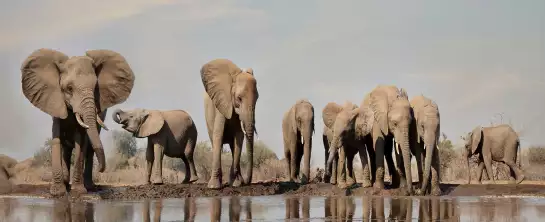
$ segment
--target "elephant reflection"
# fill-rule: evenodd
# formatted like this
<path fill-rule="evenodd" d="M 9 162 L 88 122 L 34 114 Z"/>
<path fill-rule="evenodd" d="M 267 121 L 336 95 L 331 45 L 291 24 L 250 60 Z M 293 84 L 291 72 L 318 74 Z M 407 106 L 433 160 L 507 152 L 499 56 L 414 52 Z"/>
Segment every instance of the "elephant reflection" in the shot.
<path fill-rule="evenodd" d="M 195 198 L 187 197 L 189 198 L 185 198 L 184 203 L 184 217 L 183 221 L 195 221 L 196 209 L 196 203 Z M 163 207 L 162 200 L 158 200 L 154 202 L 153 222 L 157 222 L 161 221 L 161 216 Z M 143 205 L 143 221 L 146 222 L 150 222 L 151 214 L 150 210 L 151 206 L 151 201 L 149 200 L 144 200 Z"/>
<path fill-rule="evenodd" d="M 236 196 L 231 196 L 233 197 L 229 197 L 229 221 L 240 221 L 240 213 L 242 207 L 240 201 L 240 197 Z M 222 205 L 220 197 L 213 197 L 212 200 L 210 216 L 212 221 L 221 221 L 221 205 Z M 248 197 L 244 207 L 244 212 L 246 216 L 246 221 L 252 221 L 251 206 L 252 204 L 250 199 Z"/>
<path fill-rule="evenodd" d="M 303 219 L 304 221 L 308 221 L 309 217 L 309 210 L 310 206 L 309 201 L 309 197 L 304 197 L 298 198 L 300 197 L 287 197 L 284 199 L 285 203 L 285 218 L 286 220 L 291 219 L 299 219 L 299 218 Z M 300 201 L 302 201 L 302 218 L 300 217 L 299 213 L 300 205 Z"/>
<path fill-rule="evenodd" d="M 406 198 L 395 198 L 390 200 L 389 215 L 385 218 L 384 208 L 385 210 L 384 198 L 363 197 L 362 200 L 363 221 L 413 221 L 413 203 L 414 199 Z M 453 200 L 442 200 L 434 198 L 436 199 L 419 199 L 418 216 L 418 221 L 460 221 L 460 216 L 455 206 L 456 202 Z"/>
<path fill-rule="evenodd" d="M 331 221 L 352 221 L 354 215 L 355 209 L 355 203 L 353 197 L 326 197 L 324 211 L 325 209 L 325 216 L 326 220 Z"/>
<path fill-rule="evenodd" d="M 79 222 L 93 222 L 95 221 L 94 217 L 94 213 L 95 209 L 93 204 L 88 202 L 76 202 L 70 203 L 69 199 L 60 199 L 58 200 L 54 200 L 53 209 L 53 221 Z"/>

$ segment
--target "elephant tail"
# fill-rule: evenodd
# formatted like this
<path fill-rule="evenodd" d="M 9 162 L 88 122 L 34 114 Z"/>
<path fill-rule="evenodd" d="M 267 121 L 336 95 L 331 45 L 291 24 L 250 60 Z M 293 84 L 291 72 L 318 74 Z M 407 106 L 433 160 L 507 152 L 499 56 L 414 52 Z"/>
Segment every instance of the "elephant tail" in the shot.
<path fill-rule="evenodd" d="M 521 141 L 517 140 L 517 144 L 518 154 L 516 159 L 518 159 L 518 167 L 521 168 L 522 157 L 521 154 L 520 142 Z"/>

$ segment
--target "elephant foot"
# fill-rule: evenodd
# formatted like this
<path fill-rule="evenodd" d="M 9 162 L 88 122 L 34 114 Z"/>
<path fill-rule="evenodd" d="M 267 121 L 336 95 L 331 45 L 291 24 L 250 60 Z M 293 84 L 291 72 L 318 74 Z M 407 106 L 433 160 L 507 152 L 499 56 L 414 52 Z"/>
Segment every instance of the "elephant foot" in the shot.
<path fill-rule="evenodd" d="M 384 182 L 379 181 L 375 181 L 374 185 L 373 186 L 374 188 L 379 189 L 384 189 L 385 187 Z"/>
<path fill-rule="evenodd" d="M 63 196 L 66 195 L 67 192 L 66 187 L 63 183 L 53 183 L 50 187 L 50 192 L 52 196 L 57 197 Z"/>
<path fill-rule="evenodd" d="M 163 182 L 162 178 L 157 176 L 158 177 L 155 177 L 151 179 L 151 183 L 154 185 L 159 185 L 163 184 Z"/>
<path fill-rule="evenodd" d="M 399 177 L 395 176 L 392 176 L 391 179 L 390 185 L 393 187 L 402 187 L 402 183 Z"/>
<path fill-rule="evenodd" d="M 339 182 L 337 185 L 337 187 L 343 189 L 345 189 L 349 186 L 345 183 L 347 182 Z"/>
<path fill-rule="evenodd" d="M 352 178 L 348 178 L 346 182 L 346 184 L 348 187 L 353 185 L 357 182 Z"/>
<path fill-rule="evenodd" d="M 96 190 L 97 187 L 95 183 L 91 181 L 92 182 L 84 182 L 84 187 L 89 191 Z"/>
<path fill-rule="evenodd" d="M 189 183 L 193 183 L 199 180 L 199 177 L 195 175 L 192 175 L 189 181 Z"/>
<path fill-rule="evenodd" d="M 72 184 L 71 190 L 70 193 L 75 195 L 76 196 L 83 194 L 86 194 L 87 192 L 87 190 L 83 184 L 79 183 L 75 184 Z"/>
<path fill-rule="evenodd" d="M 424 195 L 424 191 L 421 189 L 416 189 L 415 191 L 415 195 L 419 196 L 423 196 Z"/>
<path fill-rule="evenodd" d="M 300 183 L 303 184 L 307 184 L 309 182 L 309 178 L 305 175 L 302 175 L 301 180 L 300 178 Z"/>
<path fill-rule="evenodd" d="M 430 195 L 431 194 L 433 196 L 438 196 L 442 195 L 442 193 L 441 189 L 437 186 L 438 187 L 432 187 Z"/>
<path fill-rule="evenodd" d="M 525 176 L 524 175 L 520 175 L 520 177 L 516 180 L 516 184 L 519 184 L 524 180 Z"/>
<path fill-rule="evenodd" d="M 362 187 L 367 188 L 372 186 L 372 184 L 370 180 L 365 179 L 362 183 Z"/>
<path fill-rule="evenodd" d="M 209 181 L 207 187 L 207 188 L 212 189 L 220 189 L 222 184 L 221 183 L 221 179 L 219 178 L 214 178 L 212 177 Z"/>

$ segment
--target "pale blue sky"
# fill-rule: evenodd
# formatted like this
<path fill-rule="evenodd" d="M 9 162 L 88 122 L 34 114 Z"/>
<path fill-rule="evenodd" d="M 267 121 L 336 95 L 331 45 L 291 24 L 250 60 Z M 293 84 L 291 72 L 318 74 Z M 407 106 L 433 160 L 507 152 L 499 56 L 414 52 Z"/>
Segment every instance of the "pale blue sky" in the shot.
<path fill-rule="evenodd" d="M 379 84 L 394 84 L 407 90 L 410 97 L 421 93 L 435 100 L 441 111 L 442 131 L 457 143 L 460 135 L 478 125 L 488 125 L 497 112 L 512 120 L 516 130 L 523 129 L 522 145 L 545 144 L 545 9 L 545 1 L 362 1 L 223 1 L 125 0 L 73 1 L 63 0 L 43 1 L 2 1 L 0 9 L 0 26 L 3 31 L 0 43 L 0 72 L 8 78 L 0 82 L 1 103 L 4 107 L 0 120 L 4 126 L 0 130 L 0 152 L 22 159 L 29 157 L 51 134 L 51 118 L 30 104 L 22 94 L 19 68 L 23 60 L 35 49 L 44 47 L 57 49 L 69 55 L 81 55 L 88 49 L 108 48 L 123 54 L 132 66 L 136 76 L 133 92 L 127 101 L 113 108 L 185 109 L 190 113 L 197 124 L 200 140 L 208 140 L 203 111 L 202 94 L 204 90 L 199 75 L 200 67 L 213 58 L 229 58 L 242 68 L 253 67 L 257 79 L 260 96 L 257 106 L 256 121 L 260 139 L 271 146 L 279 156 L 283 156 L 281 121 L 283 113 L 299 98 L 308 98 L 316 108 L 316 132 L 313 143 L 312 163 L 323 164 L 322 125 L 321 110 L 330 100 L 341 104 L 346 100 L 359 104 L 366 93 Z M 102 132 L 106 149 L 111 149 L 110 132 Z M 110 128 L 121 129 L 108 115 L 106 123 Z"/>

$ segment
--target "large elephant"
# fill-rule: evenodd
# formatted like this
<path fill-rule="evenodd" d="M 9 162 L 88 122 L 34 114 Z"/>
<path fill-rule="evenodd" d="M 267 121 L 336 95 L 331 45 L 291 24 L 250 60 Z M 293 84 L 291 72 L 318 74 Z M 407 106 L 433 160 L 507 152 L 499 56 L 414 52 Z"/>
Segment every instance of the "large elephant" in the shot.
<path fill-rule="evenodd" d="M 337 183 L 338 178 L 338 187 L 345 187 L 356 183 L 353 171 L 353 160 L 356 153 L 359 153 L 363 169 L 364 175 L 363 187 L 370 187 L 372 183 L 369 173 L 374 167 L 374 151 L 370 149 L 365 149 L 366 146 L 364 141 L 371 131 L 372 123 L 372 113 L 367 110 L 363 111 L 354 104 L 350 102 L 345 102 L 343 106 L 333 102 L 329 102 L 324 108 L 322 112 L 322 116 L 324 123 L 324 133 L 323 137 L 326 160 L 326 167 L 325 182 Z M 369 167 L 367 156 L 367 151 L 371 157 L 371 164 Z"/>
<path fill-rule="evenodd" d="M 122 124 L 123 128 L 138 138 L 148 138 L 146 154 L 146 184 L 163 184 L 162 175 L 162 165 L 163 155 L 174 158 L 182 158 L 186 170 L 184 179 L 181 183 L 190 183 L 198 180 L 193 158 L 193 156 L 196 145 L 198 134 L 197 129 L 191 116 L 185 110 L 158 110 L 136 109 L 124 111 L 120 109 L 116 109 L 112 114 L 112 118 L 117 124 Z M 152 175 L 152 168 L 155 170 Z"/>
<path fill-rule="evenodd" d="M 520 160 L 518 166 L 516 165 L 517 149 L 519 153 L 518 155 L 520 158 L 520 141 L 518 136 L 512 127 L 506 124 L 502 124 L 497 126 L 487 127 L 476 127 L 464 137 L 461 138 L 465 141 L 465 149 L 463 149 L 462 155 L 466 158 L 466 162 L 468 178 L 468 185 L 471 181 L 471 178 L 469 164 L 469 158 L 475 154 L 479 154 L 479 160 L 477 174 L 478 183 L 481 183 L 481 179 L 482 173 L 485 167 L 490 180 L 494 183 L 494 180 L 492 172 L 492 160 L 505 163 L 510 169 L 511 175 L 515 177 L 517 184 L 521 183 L 525 177 L 522 170 L 520 168 Z"/>
<path fill-rule="evenodd" d="M 314 132 L 314 109 L 312 104 L 308 100 L 300 99 L 283 115 L 282 126 L 285 158 L 287 162 L 287 171 L 291 181 L 299 181 L 299 172 L 301 160 L 304 154 L 304 165 L 302 175 L 300 182 L 303 183 L 307 183 L 310 179 L 310 161 L 312 145 L 312 136 Z"/>
<path fill-rule="evenodd" d="M 441 191 L 439 186 L 440 174 L 440 168 L 439 152 L 437 147 L 440 131 L 440 115 L 438 107 L 436 103 L 430 99 L 422 95 L 419 95 L 412 98 L 410 102 L 413 117 L 409 134 L 410 136 L 411 150 L 416 159 L 417 163 L 418 172 L 420 187 L 417 191 L 418 195 L 425 194 L 440 195 Z M 431 175 L 431 190 L 428 191 L 428 183 L 430 183 L 430 173 Z"/>
<path fill-rule="evenodd" d="M 52 131 L 52 160 L 53 182 L 49 190 L 53 196 L 66 194 L 69 177 L 72 148 L 76 149 L 71 190 L 77 193 L 85 193 L 94 186 L 92 179 L 93 153 L 96 153 L 99 164 L 98 171 L 103 172 L 105 168 L 105 157 L 102 143 L 99 136 L 101 127 L 107 129 L 102 122 L 106 114 L 107 108 L 125 101 L 132 91 L 135 77 L 129 65 L 123 56 L 114 51 L 106 50 L 88 50 L 84 56 L 77 56 L 69 57 L 63 53 L 52 49 L 38 49 L 29 55 L 21 65 L 23 95 L 36 107 L 53 117 Z M 84 175 L 82 175 L 84 157 L 86 158 Z M 89 142 L 93 149 L 88 149 Z"/>
<path fill-rule="evenodd" d="M 229 144 L 232 153 L 233 159 L 230 172 L 229 184 L 236 187 L 245 184 L 251 184 L 253 173 L 253 163 L 254 131 L 257 134 L 255 127 L 255 107 L 259 96 L 257 88 L 257 81 L 253 74 L 253 70 L 249 68 L 243 71 L 228 59 L 215 59 L 203 65 L 200 71 L 202 82 L 206 91 L 204 98 L 205 117 L 209 136 L 212 144 L 213 151 L 212 174 L 207 187 L 215 189 L 221 188 L 222 184 L 221 157 L 221 151 L 223 144 Z M 243 179 L 240 168 L 240 159 L 244 137 L 246 137 L 246 144 L 248 164 L 246 180 Z"/>
<path fill-rule="evenodd" d="M 409 126 L 412 120 L 411 108 L 406 91 L 391 85 L 379 85 L 368 93 L 362 102 L 361 106 L 362 110 L 370 110 L 374 119 L 371 131 L 371 140 L 366 140 L 366 146 L 374 148 L 376 169 L 375 175 L 374 188 L 384 189 L 384 157 L 389 165 L 393 165 L 392 157 L 393 138 L 400 146 L 400 154 L 396 156 L 397 161 L 397 166 L 402 169 L 393 170 L 389 167 L 392 178 L 392 183 L 395 187 L 401 182 L 401 187 L 406 186 L 408 194 L 413 193 L 411 171 L 409 137 Z"/>

